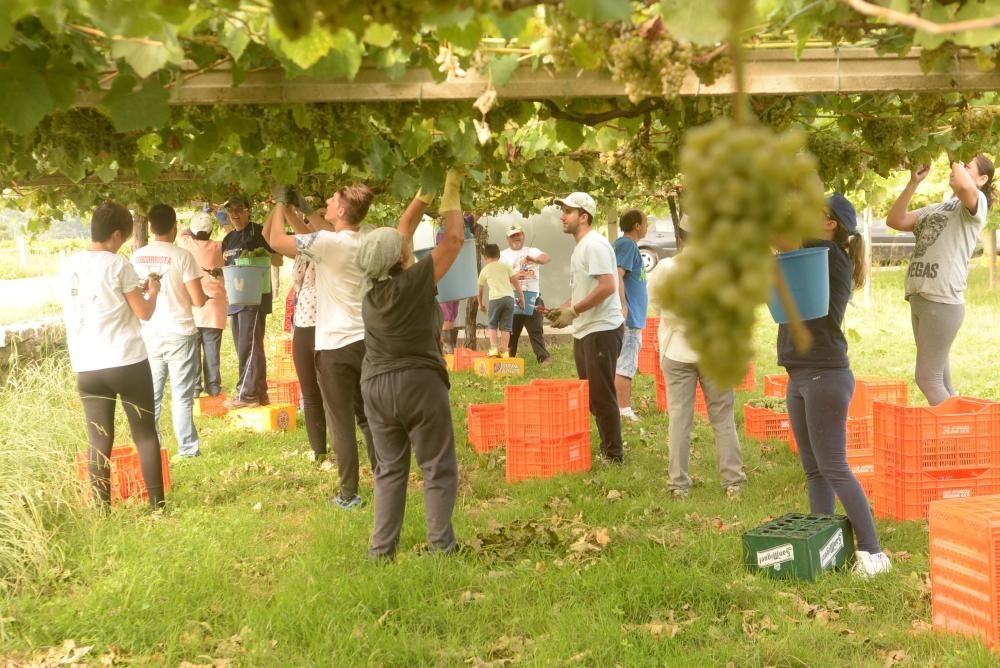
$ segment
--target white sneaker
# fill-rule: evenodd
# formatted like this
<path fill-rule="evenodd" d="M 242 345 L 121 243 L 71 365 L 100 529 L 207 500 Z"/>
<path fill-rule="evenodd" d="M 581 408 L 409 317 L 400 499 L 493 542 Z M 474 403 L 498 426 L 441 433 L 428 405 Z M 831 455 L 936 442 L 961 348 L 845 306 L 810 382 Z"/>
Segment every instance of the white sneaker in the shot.
<path fill-rule="evenodd" d="M 879 574 L 890 571 L 892 567 L 891 563 L 887 555 L 883 552 L 872 554 L 868 552 L 859 550 L 855 552 L 856 561 L 852 569 L 854 574 L 865 579 L 871 578 Z"/>
<path fill-rule="evenodd" d="M 620 414 L 623 419 L 627 419 L 634 422 L 641 420 L 638 416 L 631 407 L 620 409 Z"/>

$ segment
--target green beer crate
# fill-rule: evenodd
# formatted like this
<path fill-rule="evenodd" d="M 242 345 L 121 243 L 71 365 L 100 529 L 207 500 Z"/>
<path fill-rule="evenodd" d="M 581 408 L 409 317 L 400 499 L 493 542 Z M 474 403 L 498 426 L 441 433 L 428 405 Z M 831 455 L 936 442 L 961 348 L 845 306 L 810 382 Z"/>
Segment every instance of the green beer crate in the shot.
<path fill-rule="evenodd" d="M 766 523 L 745 533 L 743 537 L 744 563 L 750 571 L 760 571 L 774 577 L 800 579 L 814 581 L 821 572 L 843 567 L 853 555 L 855 548 L 852 528 L 846 516 L 790 513 Z"/>

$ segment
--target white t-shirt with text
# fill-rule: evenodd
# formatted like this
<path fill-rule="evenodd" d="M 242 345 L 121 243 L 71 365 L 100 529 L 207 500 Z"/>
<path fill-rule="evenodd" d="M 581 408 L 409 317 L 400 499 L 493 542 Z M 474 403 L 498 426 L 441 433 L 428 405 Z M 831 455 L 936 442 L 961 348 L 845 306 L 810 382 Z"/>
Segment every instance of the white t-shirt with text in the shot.
<path fill-rule="evenodd" d="M 524 272 L 530 272 L 531 276 L 519 280 L 522 291 L 540 293 L 540 265 L 532 262 L 527 262 L 526 258 L 538 259 L 544 253 L 537 248 L 525 246 L 518 250 L 508 249 L 502 250 L 500 254 L 500 261 L 508 265 L 515 273 Z"/>
<path fill-rule="evenodd" d="M 573 337 L 579 339 L 591 333 L 616 329 L 624 323 L 618 289 L 618 275 L 616 257 L 610 242 L 598 232 L 591 230 L 578 242 L 571 257 L 571 283 L 572 305 L 580 302 L 598 286 L 597 275 L 612 275 L 614 282 L 614 291 L 596 306 L 581 313 L 573 322 Z"/>
<path fill-rule="evenodd" d="M 357 231 L 344 230 L 335 232 L 324 230 L 316 233 L 295 235 L 296 249 L 315 263 L 316 299 L 315 350 L 335 350 L 364 339 L 364 323 L 362 317 L 362 301 L 360 291 L 363 275 L 356 261 L 357 254 L 364 236 L 364 229 Z"/>
<path fill-rule="evenodd" d="M 122 256 L 105 251 L 83 251 L 66 259 L 60 271 L 58 283 L 62 303 L 72 370 L 78 373 L 119 367 L 137 363 L 147 359 L 147 352 L 141 336 L 140 323 L 125 298 L 126 294 L 139 289 L 139 279 L 132 265 Z"/>
<path fill-rule="evenodd" d="M 150 319 L 142 325 L 145 334 L 154 336 L 177 335 L 189 336 L 197 333 L 192 307 L 192 301 L 185 284 L 194 280 L 200 280 L 203 272 L 190 252 L 170 242 L 155 240 L 132 254 L 132 263 L 138 275 L 144 280 L 150 273 L 157 273 L 161 276 L 160 289 L 155 310 Z"/>

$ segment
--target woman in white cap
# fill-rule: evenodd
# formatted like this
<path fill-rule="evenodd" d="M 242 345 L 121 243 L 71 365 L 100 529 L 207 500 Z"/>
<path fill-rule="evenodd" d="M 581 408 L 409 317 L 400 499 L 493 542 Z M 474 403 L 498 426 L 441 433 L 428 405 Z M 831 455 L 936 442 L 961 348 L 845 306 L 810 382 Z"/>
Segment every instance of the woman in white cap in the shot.
<path fill-rule="evenodd" d="M 219 395 L 222 389 L 221 368 L 221 348 L 223 332 L 226 326 L 228 305 L 222 273 L 223 260 L 221 242 L 210 239 L 214 224 L 213 217 L 207 212 L 198 212 L 190 219 L 189 234 L 180 235 L 178 245 L 190 252 L 204 273 L 201 280 L 204 293 L 209 299 L 205 306 L 192 308 L 196 327 L 198 331 L 200 371 L 195 384 L 195 397 L 203 393 L 213 397 Z"/>
<path fill-rule="evenodd" d="M 356 257 L 368 287 L 363 299 L 366 350 L 361 380 L 366 413 L 373 438 L 377 465 L 374 483 L 374 528 L 368 553 L 372 559 L 393 559 L 396 553 L 404 514 L 412 448 L 423 474 L 428 541 L 432 550 L 447 553 L 455 550 L 456 542 L 451 520 L 457 491 L 458 472 L 449 399 L 449 379 L 439 342 L 442 315 L 436 297 L 436 285 L 453 265 L 466 240 L 460 200 L 460 176 L 452 169 L 446 179 L 440 207 L 445 222 L 443 239 L 425 259 L 410 267 L 412 236 L 433 195 L 415 197 L 401 219 L 398 229 L 382 228 L 371 232 L 363 241 Z"/>

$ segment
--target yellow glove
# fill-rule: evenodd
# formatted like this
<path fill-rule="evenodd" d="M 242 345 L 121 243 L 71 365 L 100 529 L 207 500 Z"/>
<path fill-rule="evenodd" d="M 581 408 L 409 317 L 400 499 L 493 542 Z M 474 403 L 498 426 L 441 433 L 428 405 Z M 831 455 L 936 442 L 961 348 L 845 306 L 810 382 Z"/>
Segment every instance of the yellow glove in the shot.
<path fill-rule="evenodd" d="M 436 193 L 431 192 L 426 194 L 421 191 L 423 190 L 419 190 L 415 198 L 423 202 L 429 206 L 433 201 L 436 195 Z"/>
<path fill-rule="evenodd" d="M 546 316 L 552 326 L 558 329 L 564 328 L 572 324 L 578 314 L 571 308 L 555 308 L 550 310 Z"/>
<path fill-rule="evenodd" d="M 462 177 L 461 173 L 452 167 L 447 173 L 439 209 L 441 213 L 449 211 L 461 211 L 460 188 Z"/>

